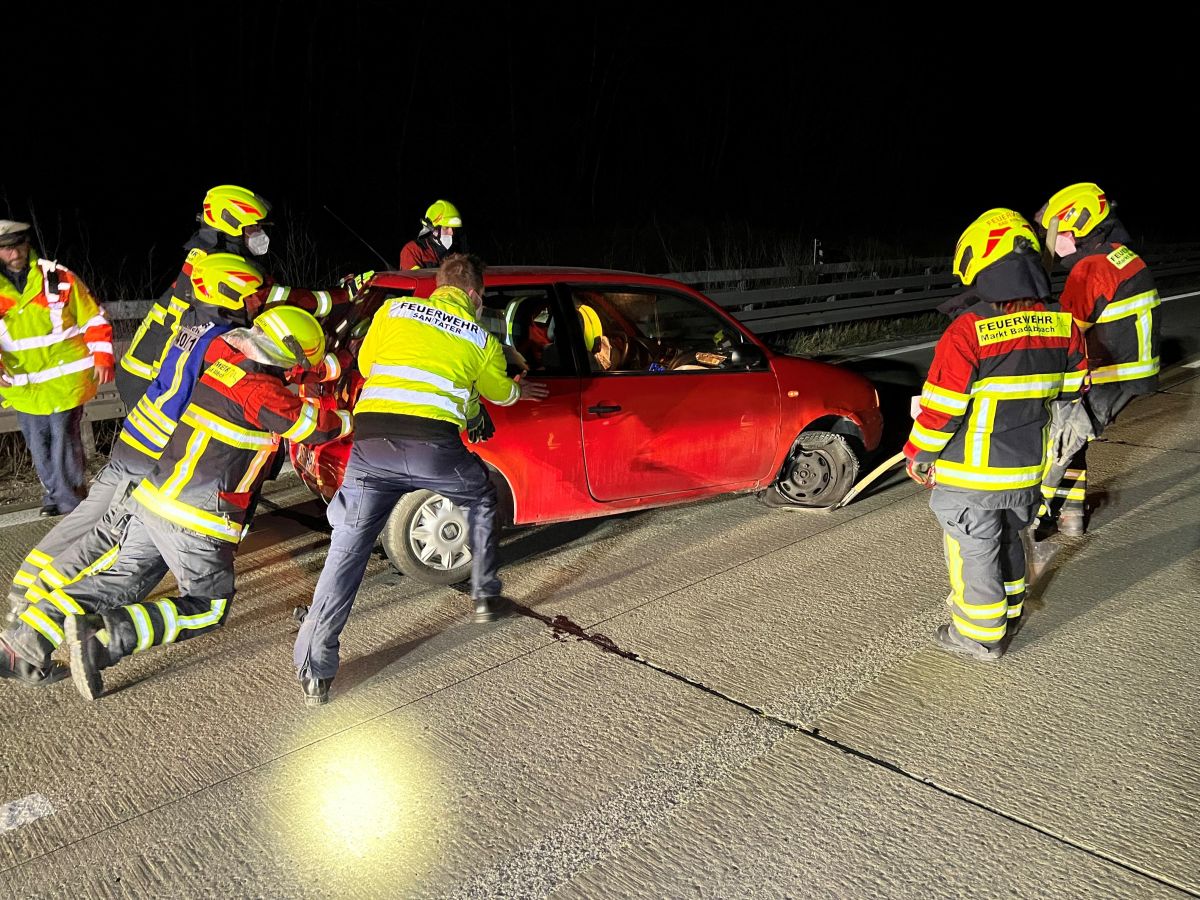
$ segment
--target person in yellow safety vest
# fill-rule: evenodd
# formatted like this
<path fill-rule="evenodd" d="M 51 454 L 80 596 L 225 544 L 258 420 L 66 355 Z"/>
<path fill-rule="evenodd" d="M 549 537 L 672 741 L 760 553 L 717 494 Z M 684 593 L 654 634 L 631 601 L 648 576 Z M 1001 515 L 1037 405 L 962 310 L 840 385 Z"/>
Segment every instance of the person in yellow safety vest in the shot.
<path fill-rule="evenodd" d="M 1044 230 L 1056 223 L 1056 237 L 1051 250 L 1068 272 L 1058 300 L 1064 310 L 1072 315 L 1086 338 L 1091 387 L 1085 398 L 1085 409 L 1092 423 L 1091 436 L 1098 437 L 1133 399 L 1157 390 L 1159 367 L 1160 317 L 1157 311 L 1160 300 L 1153 276 L 1145 261 L 1128 246 L 1130 235 L 1113 213 L 1115 206 L 1095 183 L 1078 183 L 1058 191 L 1039 212 L 1039 221 Z M 1062 535 L 1079 536 L 1086 530 L 1087 443 L 1063 466 L 1048 465 L 1042 487 L 1043 503 L 1039 511 L 1039 528 L 1049 529 L 1053 524 Z"/>
<path fill-rule="evenodd" d="M 71 673 L 83 697 L 95 700 L 104 690 L 100 672 L 132 653 L 198 636 L 225 623 L 235 591 L 234 557 L 247 526 L 248 511 L 282 438 L 299 443 L 322 443 L 349 434 L 352 420 L 346 411 L 322 409 L 316 402 L 303 400 L 287 387 L 285 372 L 319 366 L 325 354 L 325 338 L 320 322 L 303 310 L 282 306 L 260 313 L 252 327 L 231 329 L 212 342 L 203 356 L 206 366 L 155 468 L 132 492 L 133 502 L 119 524 L 119 548 L 107 564 L 51 592 L 48 598 L 29 605 L 0 637 L 0 676 L 38 684 L 54 678 L 49 654 L 66 639 L 70 643 Z M 173 575 L 180 595 L 144 602 L 167 572 Z"/>
<path fill-rule="evenodd" d="M 14 408 L 43 488 L 42 517 L 71 513 L 86 495 L 86 469 L 81 429 L 85 404 L 95 396 L 98 385 L 113 381 L 112 328 L 102 309 L 79 276 L 55 261 L 38 257 L 29 244 L 30 224 L 0 219 L 0 400 Z"/>
<path fill-rule="evenodd" d="M 187 255 L 180 273 L 170 287 L 153 305 L 137 329 L 130 345 L 121 358 L 117 373 L 117 386 L 126 410 L 133 410 L 157 374 L 181 324 L 197 324 L 190 312 L 194 298 L 190 277 L 192 266 L 209 253 L 228 253 L 243 256 L 260 257 L 267 253 L 270 242 L 266 229 L 271 205 L 263 198 L 249 189 L 235 185 L 218 185 L 206 192 L 199 215 L 200 227 L 184 246 Z M 326 290 L 294 288 L 277 284 L 265 273 L 262 289 L 246 299 L 245 308 L 252 319 L 261 309 L 282 303 L 309 311 L 320 319 L 354 298 L 344 285 Z"/>
<path fill-rule="evenodd" d="M 497 493 L 481 460 L 463 445 L 462 431 L 472 443 L 489 437 L 480 397 L 501 406 L 546 398 L 549 389 L 542 383 L 507 378 L 504 352 L 498 340 L 478 323 L 484 290 L 482 261 L 473 255 L 451 254 L 439 265 L 436 290 L 426 299 L 402 297 L 391 300 L 376 312 L 358 357 L 359 370 L 366 380 L 354 408 L 356 433 L 342 483 L 326 512 L 333 530 L 328 554 L 310 608 L 297 635 L 293 659 L 307 706 L 325 703 L 338 666 L 339 636 L 346 623 L 374 544 L 400 496 L 423 487 L 437 492 L 468 513 L 472 559 L 471 591 L 475 622 L 492 622 L 502 601 L 497 556 Z"/>
<path fill-rule="evenodd" d="M 972 302 L 961 309 L 938 341 L 920 398 L 920 409 L 904 449 L 909 477 L 933 489 L 929 504 L 943 530 L 950 585 L 951 622 L 938 628 L 934 636 L 940 648 L 984 660 L 998 659 L 1021 616 L 1026 587 L 1026 563 L 1021 535 L 1035 517 L 1050 428 L 1050 404 L 1057 401 L 1077 403 L 1087 375 L 1083 337 L 1070 316 L 1048 300 L 1051 291 L 1032 226 L 1014 210 L 999 208 L 985 212 L 963 232 L 954 250 L 953 271 L 971 291 Z"/>
<path fill-rule="evenodd" d="M 464 225 L 459 210 L 449 201 L 439 199 L 429 206 L 421 221 L 421 229 L 417 238 L 404 245 L 400 257 L 400 270 L 437 267 L 450 252 L 466 252 L 466 247 L 461 230 Z"/>

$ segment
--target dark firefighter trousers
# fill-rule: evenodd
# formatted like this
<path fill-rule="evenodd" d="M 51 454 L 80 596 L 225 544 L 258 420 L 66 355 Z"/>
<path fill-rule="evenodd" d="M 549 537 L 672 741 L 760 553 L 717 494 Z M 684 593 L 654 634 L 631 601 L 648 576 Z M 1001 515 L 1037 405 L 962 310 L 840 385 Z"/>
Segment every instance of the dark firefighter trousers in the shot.
<path fill-rule="evenodd" d="M 984 509 L 970 503 L 971 494 L 935 488 L 930 496 L 930 506 L 943 530 L 943 542 L 951 590 L 948 600 L 954 626 L 961 635 L 985 646 L 995 646 L 1004 638 L 1009 621 L 1021 617 L 1026 589 L 1026 562 L 1020 532 L 1034 520 L 1035 502 L 1016 508 Z"/>
<path fill-rule="evenodd" d="M 224 624 L 234 593 L 234 561 L 237 545 L 186 529 L 135 504 L 121 524 L 119 549 L 108 566 L 50 593 L 49 599 L 30 604 L 3 636 L 18 655 L 34 665 L 45 666 L 52 650 L 63 642 L 63 623 L 68 614 L 100 613 L 110 636 L 108 651 L 110 664 L 129 654 L 195 637 Z M 174 576 L 180 594 L 144 603 L 168 571 Z"/>
<path fill-rule="evenodd" d="M 119 535 L 118 526 L 131 512 L 135 503 L 129 496 L 141 477 L 110 462 L 97 475 L 90 487 L 86 498 L 68 515 L 58 522 L 23 560 L 9 590 L 10 622 L 15 620 L 29 603 L 49 599 L 50 592 L 75 581 L 92 566 L 101 567 L 109 561 L 108 554 L 115 554 Z"/>
<path fill-rule="evenodd" d="M 425 488 L 437 492 L 467 512 L 472 556 L 471 594 L 474 598 L 498 596 L 501 590 L 498 568 L 497 493 L 481 460 L 466 448 L 457 435 L 452 438 L 425 440 L 398 438 L 368 438 L 354 442 L 341 486 L 327 509 L 327 518 L 333 529 L 329 550 L 310 608 L 300 628 L 294 648 L 294 662 L 300 678 L 333 678 L 338 668 L 339 636 L 347 621 L 374 545 L 397 501 L 411 490 Z"/>
<path fill-rule="evenodd" d="M 1042 504 L 1038 511 L 1039 519 L 1054 520 L 1064 513 L 1082 515 L 1085 509 L 1087 480 L 1086 443 L 1073 457 L 1060 478 L 1044 480 L 1041 488 Z M 1095 437 L 1099 437 L 1107 427 L 1115 421 L 1118 415 L 1138 394 L 1132 393 L 1118 382 L 1092 385 L 1084 399 L 1092 424 Z"/>

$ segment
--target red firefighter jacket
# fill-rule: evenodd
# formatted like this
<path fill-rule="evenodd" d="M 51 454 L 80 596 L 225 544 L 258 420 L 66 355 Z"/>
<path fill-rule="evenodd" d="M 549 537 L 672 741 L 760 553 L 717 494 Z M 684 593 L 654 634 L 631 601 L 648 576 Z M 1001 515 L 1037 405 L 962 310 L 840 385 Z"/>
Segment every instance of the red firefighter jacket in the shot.
<path fill-rule="evenodd" d="M 343 410 L 322 410 L 314 401 L 304 400 L 288 389 L 280 370 L 254 361 L 219 337 L 210 344 L 204 358 L 206 365 L 154 471 L 133 491 L 137 501 L 152 512 L 194 531 L 237 544 L 241 539 L 248 507 L 282 438 L 298 443 L 319 444 L 350 433 L 351 415 Z"/>
<path fill-rule="evenodd" d="M 410 241 L 402 248 L 400 258 L 400 270 L 438 267 L 442 259 L 448 252 L 438 240 L 431 233 L 420 238 Z"/>
<path fill-rule="evenodd" d="M 1136 395 L 1156 390 L 1159 368 L 1160 321 L 1154 310 L 1160 301 L 1152 274 L 1142 258 L 1122 243 L 1106 243 L 1072 264 L 1059 300 L 1062 308 L 1071 314 L 1085 333 L 1091 382 L 1097 384 L 1118 382 Z"/>
<path fill-rule="evenodd" d="M 1078 396 L 1086 376 L 1083 337 L 1069 314 L 1037 301 L 1030 309 L 1004 313 L 991 303 L 978 302 L 954 319 L 938 343 L 920 399 L 920 409 L 903 453 L 910 459 L 934 463 L 937 486 L 962 490 L 1000 492 L 1036 488 L 1041 483 L 1050 416 L 1047 405 L 1055 398 L 1070 400 Z"/>

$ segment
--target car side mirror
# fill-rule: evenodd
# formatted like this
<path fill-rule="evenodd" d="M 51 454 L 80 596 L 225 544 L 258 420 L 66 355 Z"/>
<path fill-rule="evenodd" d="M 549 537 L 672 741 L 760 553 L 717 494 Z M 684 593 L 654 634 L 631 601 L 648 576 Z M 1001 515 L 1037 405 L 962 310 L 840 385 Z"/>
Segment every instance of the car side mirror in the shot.
<path fill-rule="evenodd" d="M 763 352 L 757 345 L 750 343 L 742 343 L 730 349 L 730 367 L 747 369 L 759 367 L 765 362 L 765 356 Z"/>

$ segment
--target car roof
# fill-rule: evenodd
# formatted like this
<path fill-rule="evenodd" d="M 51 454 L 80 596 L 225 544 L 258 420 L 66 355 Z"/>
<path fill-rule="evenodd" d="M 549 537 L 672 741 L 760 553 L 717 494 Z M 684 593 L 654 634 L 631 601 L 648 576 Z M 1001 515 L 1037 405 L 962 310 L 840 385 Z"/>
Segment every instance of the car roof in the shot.
<path fill-rule="evenodd" d="M 546 284 L 564 281 L 578 281 L 594 283 L 634 284 L 680 287 L 687 287 L 675 281 L 657 276 L 619 270 L 579 267 L 532 266 L 489 266 L 485 271 L 485 285 L 495 287 L 519 284 Z M 376 272 L 372 281 L 373 285 L 385 288 L 415 288 L 419 285 L 431 285 L 436 275 L 436 268 Z"/>

